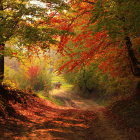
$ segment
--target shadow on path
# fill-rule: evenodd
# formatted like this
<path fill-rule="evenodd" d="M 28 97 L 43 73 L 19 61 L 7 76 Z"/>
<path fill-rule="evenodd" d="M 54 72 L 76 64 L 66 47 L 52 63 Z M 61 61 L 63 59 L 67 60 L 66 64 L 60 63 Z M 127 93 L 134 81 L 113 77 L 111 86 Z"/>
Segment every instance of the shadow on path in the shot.
<path fill-rule="evenodd" d="M 108 112 L 106 108 L 95 103 L 94 101 L 77 97 L 76 97 L 69 92 L 62 89 L 60 90 L 56 90 L 50 93 L 51 95 L 63 100 L 65 102 L 65 106 L 58 106 L 48 101 L 41 99 L 37 97 L 33 97 L 26 108 L 19 104 L 11 104 L 14 109 L 20 114 L 26 117 L 30 121 L 20 120 L 15 117 L 15 118 L 0 119 L 0 140 L 130 140 L 126 133 L 122 131 L 118 130 L 110 118 L 107 114 Z M 133 140 L 139 140 L 136 136 Z"/>

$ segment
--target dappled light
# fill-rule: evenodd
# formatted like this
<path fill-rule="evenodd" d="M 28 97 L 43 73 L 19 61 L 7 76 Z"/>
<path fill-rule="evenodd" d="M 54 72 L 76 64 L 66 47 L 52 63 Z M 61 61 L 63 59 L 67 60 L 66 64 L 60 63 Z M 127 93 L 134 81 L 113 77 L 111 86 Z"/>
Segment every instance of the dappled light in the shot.
<path fill-rule="evenodd" d="M 0 140 L 140 140 L 140 0 L 45 0 L 0 0 Z"/>

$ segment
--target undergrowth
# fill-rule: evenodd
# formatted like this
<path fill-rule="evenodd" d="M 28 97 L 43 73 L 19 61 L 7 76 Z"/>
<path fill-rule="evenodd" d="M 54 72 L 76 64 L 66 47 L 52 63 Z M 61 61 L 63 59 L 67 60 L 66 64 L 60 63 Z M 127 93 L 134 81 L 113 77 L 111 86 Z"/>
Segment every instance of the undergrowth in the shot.
<path fill-rule="evenodd" d="M 51 101 L 51 102 L 61 106 L 65 105 L 64 104 L 64 102 L 62 100 L 50 95 L 47 93 L 47 94 L 43 92 L 45 91 L 38 91 L 40 92 L 36 92 L 36 95 L 41 98 Z"/>

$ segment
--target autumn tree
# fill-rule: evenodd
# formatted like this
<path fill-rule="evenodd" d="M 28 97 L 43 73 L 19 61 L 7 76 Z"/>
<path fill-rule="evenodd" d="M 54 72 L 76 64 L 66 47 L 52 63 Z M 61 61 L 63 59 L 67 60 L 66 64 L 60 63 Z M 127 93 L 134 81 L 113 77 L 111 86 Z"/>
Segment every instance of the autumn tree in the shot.
<path fill-rule="evenodd" d="M 114 44 L 118 42 L 119 42 L 118 47 L 121 46 L 122 46 L 127 54 L 127 56 L 129 60 L 129 66 L 131 69 L 132 74 L 136 77 L 140 77 L 140 68 L 139 64 L 140 64 L 139 56 L 139 52 L 140 48 L 139 43 L 137 40 L 139 40 L 140 36 L 139 32 L 140 30 L 139 23 L 140 25 L 140 8 L 139 10 L 140 5 L 140 1 L 134 0 L 126 0 L 128 1 L 122 0 L 111 0 L 107 1 L 101 0 L 99 0 L 94 3 L 95 6 L 93 10 L 91 20 L 90 18 L 91 23 L 97 23 L 96 26 L 97 27 L 93 26 L 92 30 L 97 32 L 106 30 L 108 35 L 111 39 L 111 41 Z M 135 93 L 136 93 L 136 96 L 139 97 L 140 87 L 140 83 L 138 82 Z M 127 71 L 127 69 L 122 70 L 125 71 Z M 126 60 L 124 59 L 122 62 L 123 62 Z"/>
<path fill-rule="evenodd" d="M 18 37 L 21 43 L 23 43 L 27 45 L 37 43 L 41 41 L 45 43 L 46 44 L 51 44 L 55 43 L 55 39 L 51 36 L 60 33 L 53 28 L 49 26 L 48 27 L 50 17 L 56 16 L 57 12 L 58 12 L 68 8 L 67 4 L 64 1 L 60 0 L 41 0 L 37 1 L 25 0 L 0 0 L 0 81 L 2 81 L 4 77 L 4 51 L 6 42 L 10 40 L 11 38 Z"/>
<path fill-rule="evenodd" d="M 133 43 L 135 39 L 140 37 L 139 30 L 140 30 L 139 26 L 140 22 L 140 16 L 139 12 L 140 2 L 135 0 L 131 1 L 133 0 L 124 1 L 126 0 L 119 1 L 121 0 L 111 0 L 107 1 L 99 0 L 95 3 L 95 6 L 94 11 L 90 20 L 91 20 L 91 23 L 93 23 L 97 22 L 97 25 L 92 28 L 92 30 L 97 30 L 95 31 L 102 30 L 107 30 L 107 34 L 112 38 L 110 39 L 114 41 L 114 43 L 119 41 L 120 43 L 126 47 L 126 50 L 128 54 L 128 56 L 130 60 L 130 65 L 132 69 L 132 73 L 136 76 L 140 76 L 140 68 L 137 66 L 139 65 L 138 58 L 136 57 L 133 49 L 135 48 L 139 49 L 139 44 L 138 44 L 134 46 Z"/>
<path fill-rule="evenodd" d="M 65 35 L 61 37 L 61 47 L 65 49 L 65 53 L 67 48 L 69 48 L 69 56 L 71 55 L 73 60 L 76 62 L 74 66 L 78 66 L 78 64 L 83 63 L 81 62 L 87 63 L 98 57 L 99 57 L 99 54 L 103 55 L 107 49 L 111 49 L 107 51 L 114 51 L 113 53 L 117 52 L 119 54 L 117 55 L 122 55 L 125 57 L 126 53 L 124 52 L 127 52 L 128 57 L 130 60 L 129 65 L 131 66 L 132 72 L 135 76 L 139 76 L 139 69 L 138 65 L 139 63 L 137 58 L 136 57 L 133 49 L 139 50 L 139 46 L 136 42 L 136 41 L 139 37 L 139 25 L 140 21 L 139 12 L 139 8 L 140 2 L 136 1 L 132 1 L 130 0 L 126 2 L 127 1 L 111 0 L 107 1 L 102 0 L 92 1 L 84 0 L 86 1 L 80 0 L 79 1 L 75 1 L 73 2 L 77 2 L 73 7 L 76 9 L 73 14 L 75 16 L 72 20 L 74 19 L 73 25 L 71 25 L 75 34 L 74 36 L 70 37 L 66 37 Z M 77 47 L 81 46 L 80 54 L 79 59 L 73 59 L 76 55 L 77 54 L 79 54 L 79 52 L 73 51 L 76 49 L 73 47 L 72 49 L 72 45 L 73 46 Z M 64 43 L 65 45 L 67 47 L 64 47 Z M 73 63 L 72 61 L 68 63 Z M 70 52 L 71 49 L 71 53 Z"/>
<path fill-rule="evenodd" d="M 139 58 L 139 41 L 140 36 L 139 32 L 140 16 L 139 12 L 140 2 L 136 1 L 128 0 L 129 1 L 121 0 L 123 1 L 117 0 L 99 0 L 95 1 L 87 0 L 78 0 L 76 1 L 71 1 L 72 3 L 73 15 L 71 19 L 71 22 L 67 25 L 68 29 L 66 30 L 72 31 L 74 35 L 62 35 L 60 44 L 59 49 L 60 53 L 65 57 L 64 64 L 60 68 L 60 70 L 67 69 L 67 71 L 71 71 L 76 68 L 81 69 L 84 63 L 87 66 L 93 63 L 98 63 L 98 67 L 105 73 L 109 74 L 113 77 L 126 77 L 130 75 L 130 74 L 136 77 L 140 77 Z"/>

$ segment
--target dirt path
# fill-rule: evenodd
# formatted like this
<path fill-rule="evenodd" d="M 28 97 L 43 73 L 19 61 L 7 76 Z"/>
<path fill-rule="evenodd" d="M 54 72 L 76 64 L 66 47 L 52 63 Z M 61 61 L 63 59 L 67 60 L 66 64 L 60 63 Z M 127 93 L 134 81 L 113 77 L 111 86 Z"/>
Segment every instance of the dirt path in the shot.
<path fill-rule="evenodd" d="M 97 117 L 96 121 L 93 121 L 91 127 L 90 126 L 91 136 L 89 140 L 124 140 L 128 140 L 128 136 L 122 132 L 116 129 L 116 128 L 113 124 L 111 119 L 107 116 L 104 113 L 104 112 L 106 109 L 105 107 L 97 104 L 97 103 L 90 99 L 84 99 L 80 97 L 73 95 L 68 91 L 63 89 L 58 89 L 60 90 L 54 90 L 50 93 L 51 95 L 64 101 L 66 106 L 74 108 L 76 108 L 84 110 L 90 110 L 96 112 Z M 88 140 L 89 139 L 86 139 L 84 140 Z M 94 135 L 91 134 L 95 133 L 94 134 Z M 90 137 L 90 134 L 89 135 Z"/>
<path fill-rule="evenodd" d="M 63 89 L 55 89 L 51 91 L 50 94 L 52 96 L 63 101 L 64 102 L 64 106 L 71 107 L 71 108 L 75 108 L 85 110 L 90 110 L 97 111 L 101 109 L 105 109 L 103 108 L 105 107 L 101 106 L 95 102 L 91 99 L 85 99 L 79 96 L 75 95 L 73 95 L 70 91 Z"/>
<path fill-rule="evenodd" d="M 17 114 L 16 116 L 5 119 L 0 119 L 0 140 L 129 140 L 125 134 L 116 129 L 116 128 L 111 121 L 109 117 L 105 115 L 106 108 L 97 104 L 93 101 L 72 95 L 70 92 L 61 89 L 59 90 L 55 90 L 49 94 L 63 100 L 65 102 L 65 106 L 58 106 L 50 102 L 40 98 L 36 97 L 32 97 L 27 107 L 25 107 L 19 104 L 10 104 L 15 110 Z M 135 140 L 140 140 L 138 139 L 132 139 Z"/>

